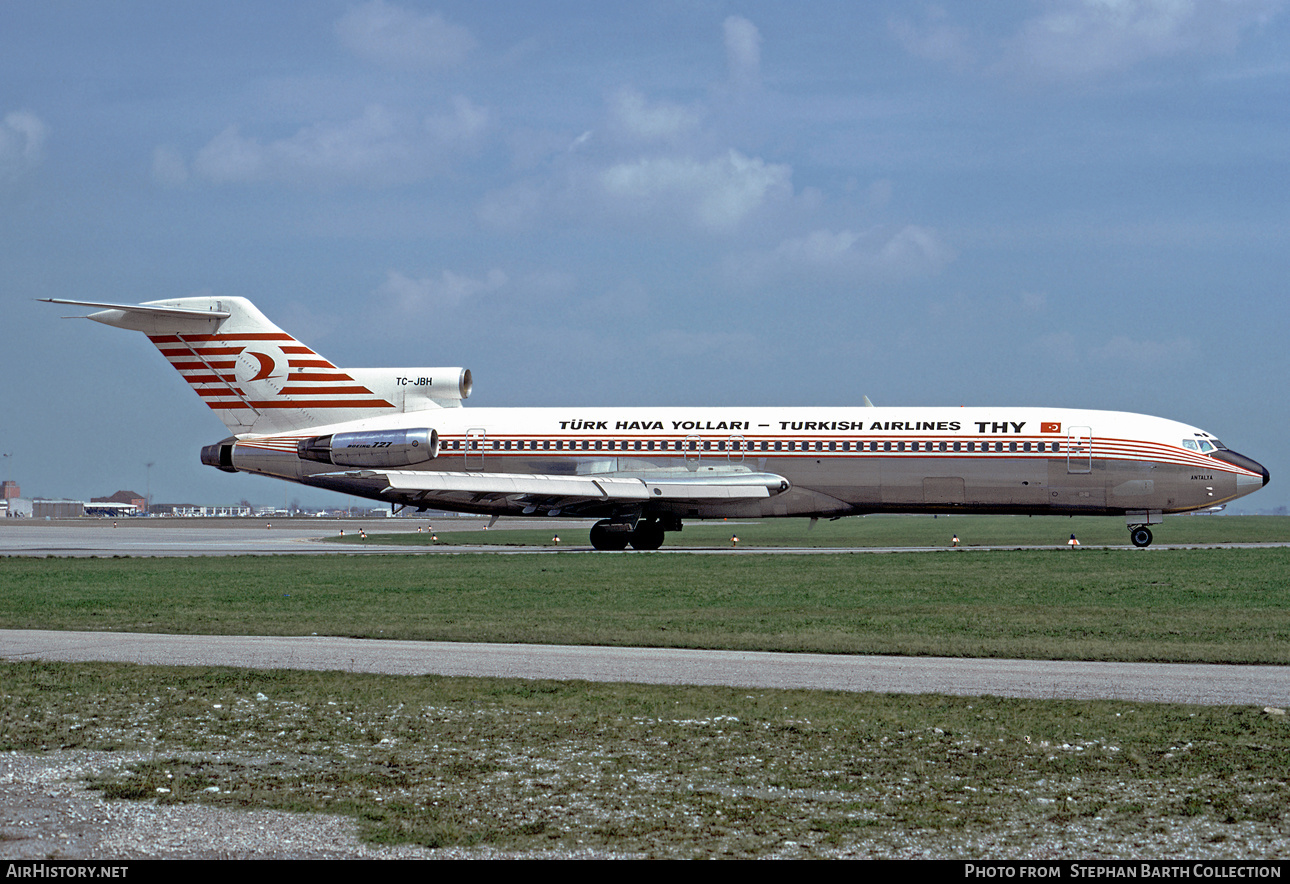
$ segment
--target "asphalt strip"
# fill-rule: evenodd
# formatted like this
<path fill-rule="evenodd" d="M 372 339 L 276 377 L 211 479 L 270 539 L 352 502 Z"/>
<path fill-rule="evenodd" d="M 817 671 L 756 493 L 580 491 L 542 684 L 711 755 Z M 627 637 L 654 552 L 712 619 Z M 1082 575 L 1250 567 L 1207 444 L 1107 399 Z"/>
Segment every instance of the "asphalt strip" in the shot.
<path fill-rule="evenodd" d="M 148 665 L 235 666 L 247 668 L 592 681 L 862 692 L 996 696 L 1030 699 L 1105 699 L 1211 705 L 1290 706 L 1290 666 L 1133 663 L 839 655 L 652 648 L 401 641 L 321 637 L 199 636 L 35 630 L 0 630 L 0 658 L 11 661 L 120 662 Z"/>

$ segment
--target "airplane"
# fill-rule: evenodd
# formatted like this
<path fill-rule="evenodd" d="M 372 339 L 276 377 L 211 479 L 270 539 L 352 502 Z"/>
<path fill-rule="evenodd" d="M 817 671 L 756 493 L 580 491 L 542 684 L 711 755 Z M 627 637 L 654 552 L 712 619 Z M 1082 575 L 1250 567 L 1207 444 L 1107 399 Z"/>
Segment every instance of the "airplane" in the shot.
<path fill-rule="evenodd" d="M 471 371 L 458 367 L 341 369 L 279 328 L 243 297 L 188 297 L 134 304 L 46 299 L 41 301 L 100 309 L 82 318 L 144 333 L 233 434 L 202 449 L 201 462 L 224 471 L 255 473 L 416 510 L 436 509 L 489 515 L 596 518 L 589 539 L 595 550 L 654 550 L 687 519 L 790 517 L 835 518 L 872 513 L 1082 515 L 1122 516 L 1135 546 L 1148 547 L 1162 515 L 1210 509 L 1257 490 L 1269 482 L 1269 470 L 1198 428 L 1163 418 L 1120 412 L 1037 407 L 874 407 L 783 407 L 463 408 L 473 386 Z"/>

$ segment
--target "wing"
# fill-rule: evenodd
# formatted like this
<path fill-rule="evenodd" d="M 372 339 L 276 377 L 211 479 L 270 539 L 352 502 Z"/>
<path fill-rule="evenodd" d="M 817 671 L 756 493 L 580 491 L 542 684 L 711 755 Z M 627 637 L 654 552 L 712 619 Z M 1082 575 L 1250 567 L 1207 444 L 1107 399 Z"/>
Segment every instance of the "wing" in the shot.
<path fill-rule="evenodd" d="M 671 476 L 656 480 L 617 476 L 563 476 L 557 475 L 391 470 L 385 471 L 358 470 L 312 476 L 312 480 L 339 486 L 358 484 L 388 500 L 419 508 L 530 514 L 540 510 L 550 515 L 600 514 L 622 508 L 663 507 L 680 504 L 702 504 L 765 499 L 789 489 L 790 483 L 784 477 L 770 473 L 745 473 L 687 478 Z"/>

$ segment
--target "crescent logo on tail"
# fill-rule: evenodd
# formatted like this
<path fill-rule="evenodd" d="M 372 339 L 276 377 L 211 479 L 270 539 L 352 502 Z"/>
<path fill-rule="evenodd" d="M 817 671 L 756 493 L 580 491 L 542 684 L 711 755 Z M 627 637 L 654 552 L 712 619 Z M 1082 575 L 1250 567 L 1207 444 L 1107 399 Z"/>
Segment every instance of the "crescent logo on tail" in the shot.
<path fill-rule="evenodd" d="M 269 377 L 275 368 L 276 364 L 273 358 L 266 354 L 256 352 L 246 351 L 245 355 L 252 357 L 258 360 L 260 365 L 259 371 L 253 376 L 248 379 L 251 382 L 263 380 Z"/>
<path fill-rule="evenodd" d="M 289 368 L 289 359 L 281 348 L 261 342 L 245 349 L 237 356 L 234 368 L 234 372 L 237 382 L 253 400 L 278 395 L 285 385 Z"/>

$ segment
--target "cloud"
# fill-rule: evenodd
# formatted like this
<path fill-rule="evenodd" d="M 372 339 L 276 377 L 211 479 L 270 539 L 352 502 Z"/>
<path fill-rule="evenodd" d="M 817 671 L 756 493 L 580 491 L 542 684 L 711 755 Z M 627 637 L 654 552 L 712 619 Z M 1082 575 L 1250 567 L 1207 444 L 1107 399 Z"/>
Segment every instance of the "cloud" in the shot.
<path fill-rule="evenodd" d="M 489 127 L 490 113 L 458 96 L 450 113 L 420 120 L 394 113 L 379 105 L 369 106 L 361 116 L 349 121 L 320 123 L 302 128 L 292 136 L 267 142 L 242 134 L 238 126 L 229 126 L 198 152 L 191 166 L 197 175 L 220 184 L 271 181 L 328 186 L 351 184 L 383 186 L 426 179 L 442 171 L 451 159 L 472 149 Z M 163 148 L 154 158 L 154 173 L 177 172 L 176 158 Z"/>
<path fill-rule="evenodd" d="M 1126 69 L 1146 60 L 1184 54 L 1228 51 L 1237 45 L 1244 30 L 1266 19 L 1276 5 L 1264 0 L 1223 0 L 1082 0 L 1068 3 L 1024 23 L 1011 45 L 1026 67 L 1060 77 L 1107 73 Z"/>
<path fill-rule="evenodd" d="M 0 181 L 15 180 L 37 167 L 43 161 L 45 141 L 48 135 L 48 128 L 38 117 L 27 111 L 9 112 L 0 123 Z"/>
<path fill-rule="evenodd" d="M 731 149 L 726 155 L 707 160 L 684 157 L 654 157 L 613 165 L 600 174 L 601 190 L 617 204 L 634 212 L 656 210 L 678 211 L 698 227 L 714 232 L 729 232 L 771 199 L 791 196 L 791 168 L 786 165 L 768 163 L 758 158 L 749 158 Z"/>
<path fill-rule="evenodd" d="M 738 89 L 754 89 L 760 85 L 760 52 L 761 36 L 757 27 L 746 18 L 732 15 L 726 18 L 723 24 L 724 38 L 730 81 L 732 85 Z"/>
<path fill-rule="evenodd" d="M 665 102 L 648 102 L 644 95 L 633 89 L 622 89 L 613 96 L 610 103 L 610 119 L 615 128 L 635 141 L 660 142 L 673 141 L 698 130 L 704 114 L 699 110 Z"/>
<path fill-rule="evenodd" d="M 335 32 L 343 45 L 356 55 L 385 66 L 415 71 L 458 67 L 477 44 L 468 29 L 445 21 L 439 14 L 422 14 L 378 0 L 372 1 L 352 8 L 335 23 Z"/>
<path fill-rule="evenodd" d="M 429 315 L 438 310 L 450 309 L 502 290 L 510 283 L 507 275 L 499 269 L 492 269 L 483 278 L 474 278 L 445 270 L 437 277 L 413 278 L 394 270 L 388 271 L 385 282 L 378 288 L 377 295 L 397 312 L 408 316 Z"/>
<path fill-rule="evenodd" d="M 509 187 L 487 193 L 481 200 L 476 210 L 476 218 L 485 224 L 498 229 L 518 229 L 543 217 L 549 199 L 539 186 L 526 182 L 521 182 Z"/>
<path fill-rule="evenodd" d="M 489 127 L 492 121 L 492 115 L 487 109 L 475 105 L 463 96 L 455 96 L 452 101 L 453 111 L 449 114 L 427 117 L 424 123 L 424 130 L 440 145 L 467 150 L 471 148 Z"/>
<path fill-rule="evenodd" d="M 1100 344 L 1092 345 L 1084 343 L 1068 330 L 1039 336 L 1027 348 L 1028 352 L 1047 361 L 1066 365 L 1097 367 L 1118 366 L 1120 371 L 1124 366 L 1149 368 L 1153 370 L 1188 364 L 1198 351 L 1193 341 L 1187 338 L 1177 338 L 1168 341 L 1136 340 L 1124 335 L 1117 335 Z"/>
<path fill-rule="evenodd" d="M 1186 338 L 1176 338 L 1170 341 L 1135 340 L 1123 335 L 1112 338 L 1103 345 L 1093 348 L 1089 354 L 1092 361 L 1121 365 L 1132 365 L 1147 366 L 1154 369 L 1168 366 L 1185 364 L 1193 357 L 1195 350 L 1193 342 Z"/>
<path fill-rule="evenodd" d="M 804 276 L 814 279 L 835 282 L 873 281 L 935 273 L 956 256 L 932 229 L 909 224 L 898 229 L 876 228 L 859 234 L 847 229 L 837 231 L 818 229 L 803 236 L 786 239 L 768 253 L 745 253 L 727 262 L 726 277 L 743 286 L 758 286 Z"/>
<path fill-rule="evenodd" d="M 995 59 L 985 64 L 996 73 L 1013 76 L 1020 74 L 1051 80 L 1072 80 L 1118 73 L 1150 60 L 1219 53 L 1235 49 L 1246 32 L 1267 22 L 1281 11 L 1285 0 L 1058 0 L 1045 6 L 1044 11 L 1020 22 L 1008 36 L 983 37 L 951 22 L 943 9 L 933 8 L 919 25 L 904 19 L 893 19 L 889 26 L 897 40 L 912 54 L 960 69 L 975 67 L 981 59 Z"/>
<path fill-rule="evenodd" d="M 932 61 L 945 64 L 956 70 L 968 69 L 975 65 L 978 53 L 972 35 L 964 28 L 950 23 L 944 10 L 940 8 L 932 8 L 928 13 L 924 24 L 917 25 L 905 19 L 893 18 L 889 23 L 889 27 L 899 43 L 911 54 Z"/>

